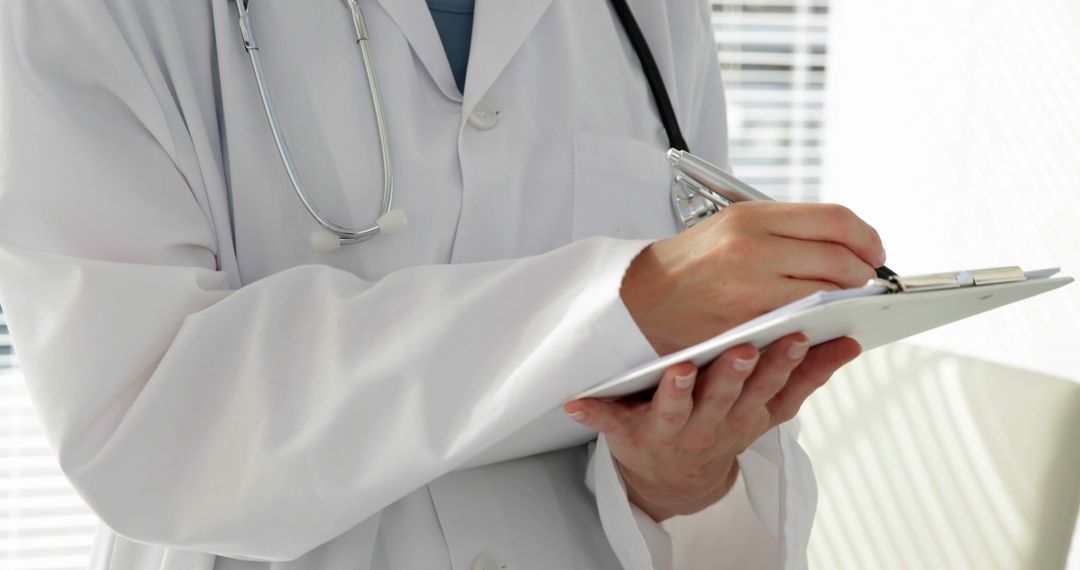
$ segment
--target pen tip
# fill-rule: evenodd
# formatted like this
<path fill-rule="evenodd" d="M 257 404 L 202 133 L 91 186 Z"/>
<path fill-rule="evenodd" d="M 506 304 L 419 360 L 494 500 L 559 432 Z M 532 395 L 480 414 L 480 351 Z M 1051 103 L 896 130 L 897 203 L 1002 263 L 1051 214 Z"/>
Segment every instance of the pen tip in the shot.
<path fill-rule="evenodd" d="M 898 275 L 886 266 L 882 266 L 875 269 L 877 276 L 882 279 L 887 279 Z"/>

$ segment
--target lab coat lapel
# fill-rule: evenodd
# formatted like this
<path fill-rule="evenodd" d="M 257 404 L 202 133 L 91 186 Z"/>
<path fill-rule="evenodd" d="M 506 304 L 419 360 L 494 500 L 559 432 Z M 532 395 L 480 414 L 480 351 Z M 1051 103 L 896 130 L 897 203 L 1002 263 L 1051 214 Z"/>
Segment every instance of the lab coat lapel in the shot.
<path fill-rule="evenodd" d="M 463 106 L 466 113 L 482 98 L 534 28 L 553 0 L 476 0 L 473 29 L 467 73 Z"/>
<path fill-rule="evenodd" d="M 447 97 L 457 101 L 461 101 L 461 95 L 458 90 L 437 30 L 425 0 L 376 0 L 395 22 L 425 68 L 438 86 Z M 372 29 L 371 34 L 378 33 Z"/>

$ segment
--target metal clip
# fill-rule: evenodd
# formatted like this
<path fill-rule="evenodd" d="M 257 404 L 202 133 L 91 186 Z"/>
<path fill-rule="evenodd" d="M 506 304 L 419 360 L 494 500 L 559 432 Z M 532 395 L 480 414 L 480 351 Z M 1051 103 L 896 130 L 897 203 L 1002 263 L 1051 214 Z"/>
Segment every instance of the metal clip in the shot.
<path fill-rule="evenodd" d="M 248 0 L 236 0 L 239 16 L 238 22 L 244 44 L 245 50 L 249 52 L 258 51 L 254 36 L 251 29 L 248 9 L 247 4 Z"/>
<path fill-rule="evenodd" d="M 368 35 L 363 15 L 357 0 L 344 0 L 351 12 L 358 42 L 364 41 L 368 39 Z"/>
<path fill-rule="evenodd" d="M 869 288 L 880 287 L 884 287 L 887 294 L 897 293 L 901 292 L 899 285 L 891 278 L 889 279 L 877 278 L 873 278 L 868 280 L 864 287 Z"/>
<path fill-rule="evenodd" d="M 1026 280 L 1026 274 L 1020 267 L 1014 266 L 991 268 L 971 271 L 972 276 L 976 286 L 1023 281 Z"/>
<path fill-rule="evenodd" d="M 909 292 L 942 290 L 1023 281 L 1027 278 L 1022 269 L 1018 267 L 1013 266 L 975 270 L 921 275 L 915 276 L 893 276 L 886 280 L 877 279 L 871 281 L 879 285 L 886 285 L 891 292 Z"/>
<path fill-rule="evenodd" d="M 732 202 L 705 187 L 693 179 L 679 173 L 672 184 L 671 192 L 672 206 L 675 214 L 679 221 L 681 230 L 689 229 L 701 221 L 711 216 L 732 203 Z"/>

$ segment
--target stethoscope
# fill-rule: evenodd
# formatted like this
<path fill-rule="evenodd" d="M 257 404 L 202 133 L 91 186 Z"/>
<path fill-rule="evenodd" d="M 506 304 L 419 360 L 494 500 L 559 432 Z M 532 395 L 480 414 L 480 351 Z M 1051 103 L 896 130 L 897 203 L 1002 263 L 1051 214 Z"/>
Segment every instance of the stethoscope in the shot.
<path fill-rule="evenodd" d="M 403 211 L 392 207 L 394 188 L 389 138 L 380 93 L 374 71 L 363 14 L 357 0 L 344 0 L 350 12 L 362 57 L 375 115 L 381 151 L 384 183 L 380 214 L 373 225 L 360 228 L 349 228 L 335 224 L 323 215 L 302 183 L 290 153 L 277 117 L 263 69 L 250 15 L 249 0 L 235 0 L 239 15 L 239 24 L 244 47 L 249 56 L 265 114 L 273 135 L 279 156 L 295 192 L 309 213 L 320 227 L 310 234 L 310 245 L 314 251 L 326 252 L 338 249 L 341 245 L 366 241 L 381 233 L 391 234 L 406 228 L 407 218 Z M 640 62 L 672 149 L 687 151 L 687 147 L 658 67 L 637 22 L 625 0 L 609 0 Z M 717 211 L 719 207 L 712 201 L 705 199 L 703 192 L 684 177 L 678 176 L 671 188 L 673 210 L 680 229 L 686 229 Z"/>

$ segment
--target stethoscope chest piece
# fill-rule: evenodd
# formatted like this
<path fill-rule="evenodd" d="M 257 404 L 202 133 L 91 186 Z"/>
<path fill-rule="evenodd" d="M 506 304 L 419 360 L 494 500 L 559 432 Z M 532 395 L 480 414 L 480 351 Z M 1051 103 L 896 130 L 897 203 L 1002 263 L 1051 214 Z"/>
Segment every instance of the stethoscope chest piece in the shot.
<path fill-rule="evenodd" d="M 314 252 L 326 253 L 339 249 L 342 244 L 354 242 L 346 242 L 340 234 L 321 227 L 311 232 L 309 239 L 309 245 Z M 377 218 L 376 224 L 379 234 L 388 235 L 396 233 L 404 229 L 407 225 L 407 217 L 401 209 L 392 209 Z"/>
<path fill-rule="evenodd" d="M 672 182 L 670 193 L 673 211 L 680 231 L 688 229 L 716 213 L 724 207 L 731 204 L 729 200 L 704 187 L 696 181 L 679 173 Z"/>

